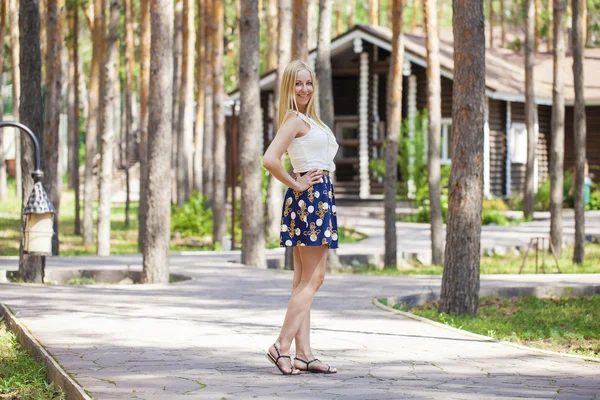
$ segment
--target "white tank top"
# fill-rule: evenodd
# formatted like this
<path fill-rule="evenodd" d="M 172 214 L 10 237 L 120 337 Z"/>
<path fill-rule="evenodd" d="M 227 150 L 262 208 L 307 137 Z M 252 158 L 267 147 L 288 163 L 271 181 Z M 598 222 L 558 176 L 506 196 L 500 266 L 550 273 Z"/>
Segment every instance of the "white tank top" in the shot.
<path fill-rule="evenodd" d="M 309 132 L 303 136 L 295 138 L 289 146 L 287 150 L 293 169 L 294 173 L 299 173 L 308 171 L 315 168 L 326 170 L 331 172 L 335 171 L 335 165 L 333 161 L 339 147 L 333 133 L 328 127 L 320 125 L 315 121 L 302 113 L 290 109 L 288 112 L 293 112 L 297 115 L 310 126 Z"/>

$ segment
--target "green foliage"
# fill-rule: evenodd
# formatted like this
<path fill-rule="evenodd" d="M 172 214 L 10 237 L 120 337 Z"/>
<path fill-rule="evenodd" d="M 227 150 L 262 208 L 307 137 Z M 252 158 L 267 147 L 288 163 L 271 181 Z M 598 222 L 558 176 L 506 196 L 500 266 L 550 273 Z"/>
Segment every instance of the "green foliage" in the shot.
<path fill-rule="evenodd" d="M 19 344 L 16 335 L 7 328 L 5 323 L 0 323 L 0 398 L 7 398 L 35 400 L 65 400 L 65 394 L 57 387 L 47 382 L 45 375 L 45 365 L 34 360 L 29 353 L 23 350 Z"/>
<path fill-rule="evenodd" d="M 213 232 L 213 216 L 212 209 L 208 207 L 207 198 L 196 191 L 195 190 L 181 209 L 174 205 L 172 206 L 171 225 L 171 233 L 177 232 L 182 236 L 186 237 L 195 236 L 212 236 Z"/>
<path fill-rule="evenodd" d="M 549 210 L 550 206 L 550 198 L 551 190 L 550 179 L 547 179 L 540 184 L 539 185 L 534 197 L 534 210 L 539 211 L 545 211 Z"/>
<path fill-rule="evenodd" d="M 72 277 L 67 283 L 67 285 L 94 285 L 97 283 L 94 277 Z"/>
<path fill-rule="evenodd" d="M 425 136 L 427 132 L 426 128 L 427 112 L 425 111 L 415 113 L 414 122 L 414 132 L 411 138 L 408 118 L 403 120 L 399 137 L 398 148 L 398 163 L 402 180 L 398 184 L 399 194 L 405 197 L 413 197 L 418 204 L 422 203 L 428 196 L 427 171 L 427 162 Z M 409 187 L 409 182 L 413 183 L 415 192 L 411 193 L 413 188 Z"/>
<path fill-rule="evenodd" d="M 499 198 L 495 198 L 497 199 L 483 199 L 483 210 L 487 210 L 504 211 L 508 210 L 508 208 L 505 202 L 501 199 Z"/>
<path fill-rule="evenodd" d="M 600 185 L 598 184 L 592 184 L 590 196 L 590 201 L 588 205 L 586 207 L 587 210 L 600 210 Z"/>
<path fill-rule="evenodd" d="M 492 224 L 501 226 L 505 226 L 510 225 L 508 218 L 500 211 L 492 209 L 485 209 L 485 207 L 482 211 L 482 225 L 490 225 Z"/>
<path fill-rule="evenodd" d="M 588 356 L 598 357 L 600 353 L 600 319 L 595 317 L 600 306 L 600 296 L 594 294 L 590 297 L 568 297 L 540 299 L 532 296 L 517 298 L 503 298 L 485 297 L 480 299 L 478 316 L 437 313 L 438 302 L 430 302 L 415 308 L 395 307 L 454 327 L 504 340 L 541 348 Z"/>

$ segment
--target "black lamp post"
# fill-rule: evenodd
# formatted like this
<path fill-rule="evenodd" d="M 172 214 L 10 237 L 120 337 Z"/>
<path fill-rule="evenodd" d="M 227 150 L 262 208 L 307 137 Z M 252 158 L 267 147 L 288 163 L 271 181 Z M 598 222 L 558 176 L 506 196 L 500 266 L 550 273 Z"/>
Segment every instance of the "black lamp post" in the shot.
<path fill-rule="evenodd" d="M 31 175 L 34 181 L 34 187 L 23 209 L 23 214 L 27 216 L 24 235 L 23 248 L 24 253 L 35 255 L 48 256 L 52 255 L 53 218 L 57 212 L 48 197 L 42 185 L 43 173 L 41 169 L 41 156 L 39 143 L 35 135 L 29 128 L 22 124 L 15 122 L 0 122 L 0 128 L 7 127 L 15 127 L 28 134 L 34 144 L 35 152 L 35 169 Z"/>

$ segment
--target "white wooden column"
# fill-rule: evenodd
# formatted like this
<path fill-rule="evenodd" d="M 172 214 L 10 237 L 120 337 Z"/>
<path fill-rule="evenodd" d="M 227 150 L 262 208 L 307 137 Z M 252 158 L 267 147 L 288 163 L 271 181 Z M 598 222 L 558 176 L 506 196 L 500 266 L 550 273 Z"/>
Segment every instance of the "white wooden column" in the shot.
<path fill-rule="evenodd" d="M 485 198 L 491 198 L 490 187 L 490 140 L 489 117 L 489 99 L 485 96 L 484 115 L 484 140 L 483 147 L 484 145 L 483 172 L 483 194 Z"/>
<path fill-rule="evenodd" d="M 368 134 L 369 134 L 368 117 L 368 111 L 369 88 L 368 84 L 369 78 L 369 57 L 368 53 L 362 51 L 362 42 L 359 40 L 354 42 L 354 48 L 355 52 L 360 52 L 359 96 L 358 110 L 359 118 L 359 182 L 360 180 L 359 195 L 360 198 L 368 198 L 370 194 L 369 169 Z"/>
<path fill-rule="evenodd" d="M 373 119 L 371 129 L 371 134 L 372 140 L 379 140 L 379 125 L 380 119 L 378 106 L 379 104 L 379 77 L 377 73 L 373 71 L 372 74 L 371 102 L 372 106 L 372 113 Z M 373 60 L 375 64 L 378 60 L 378 49 L 376 46 L 374 49 Z M 376 146 L 374 150 L 373 158 L 378 158 L 379 156 Z"/>
<path fill-rule="evenodd" d="M 407 113 L 409 132 L 409 138 L 411 143 L 415 144 L 415 118 L 417 110 L 417 79 L 415 74 L 411 74 L 411 69 L 410 62 L 405 60 L 403 68 L 403 75 L 408 77 L 408 89 L 407 98 L 408 102 L 407 109 Z M 408 194 L 409 198 L 414 198 L 416 191 L 416 186 L 411 174 L 408 180 Z M 414 151 L 410 151 L 409 159 L 410 171 L 414 171 L 415 158 Z"/>
<path fill-rule="evenodd" d="M 506 101 L 506 125 L 505 129 L 506 133 L 506 162 L 505 166 L 506 172 L 505 181 L 506 179 L 505 188 L 505 196 L 508 197 L 511 195 L 511 159 L 512 155 L 510 150 L 511 136 L 511 127 L 512 123 L 511 118 L 511 102 Z"/>
<path fill-rule="evenodd" d="M 537 193 L 539 184 L 539 171 L 538 152 L 539 130 L 538 110 L 538 106 L 536 103 L 535 108 L 535 117 L 534 121 L 535 143 L 534 162 L 533 181 L 534 189 L 534 193 Z"/>

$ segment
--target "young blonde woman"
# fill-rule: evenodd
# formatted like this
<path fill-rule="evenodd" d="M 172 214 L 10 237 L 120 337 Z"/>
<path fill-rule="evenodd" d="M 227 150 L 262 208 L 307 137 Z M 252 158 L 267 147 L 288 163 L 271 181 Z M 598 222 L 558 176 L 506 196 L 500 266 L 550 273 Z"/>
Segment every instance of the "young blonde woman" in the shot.
<path fill-rule="evenodd" d="M 338 248 L 336 208 L 333 187 L 329 174 L 335 170 L 333 159 L 339 147 L 332 132 L 316 115 L 314 92 L 316 83 L 314 73 L 306 63 L 296 60 L 286 66 L 281 79 L 278 123 L 279 130 L 263 157 L 263 165 L 275 178 L 288 186 L 284 199 L 281 229 L 281 247 L 293 247 L 294 268 L 293 287 L 284 321 L 278 338 L 268 351 L 267 356 L 276 366 L 282 374 L 296 374 L 302 371 L 332 374 L 338 371 L 315 358 L 310 345 L 310 309 L 314 296 L 324 281 L 328 248 Z M 285 151 L 289 156 L 296 178 L 292 178 L 285 170 L 280 160 Z M 293 361 L 290 354 L 292 341 L 295 341 L 295 356 Z"/>

